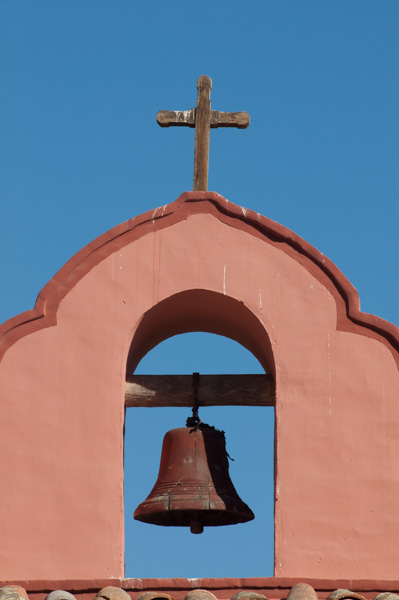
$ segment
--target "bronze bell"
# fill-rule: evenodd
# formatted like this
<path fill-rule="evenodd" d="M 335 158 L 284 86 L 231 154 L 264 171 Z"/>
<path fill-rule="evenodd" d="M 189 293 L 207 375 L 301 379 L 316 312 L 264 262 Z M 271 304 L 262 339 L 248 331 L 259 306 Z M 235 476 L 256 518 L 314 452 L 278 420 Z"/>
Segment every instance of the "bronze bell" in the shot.
<path fill-rule="evenodd" d="M 224 433 L 209 426 L 201 424 L 193 428 L 188 427 L 174 429 L 167 432 L 164 438 L 158 478 L 153 489 L 146 500 L 135 509 L 134 518 L 143 522 L 166 526 L 189 526 L 192 533 L 202 533 L 204 526 L 219 526 L 246 522 L 255 518 L 250 508 L 240 499 L 229 476 Z"/>

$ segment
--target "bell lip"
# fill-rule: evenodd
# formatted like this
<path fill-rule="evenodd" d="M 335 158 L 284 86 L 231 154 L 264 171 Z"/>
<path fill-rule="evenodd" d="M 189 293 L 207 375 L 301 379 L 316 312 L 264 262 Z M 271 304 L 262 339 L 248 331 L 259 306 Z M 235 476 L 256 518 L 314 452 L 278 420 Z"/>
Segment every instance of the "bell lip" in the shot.
<path fill-rule="evenodd" d="M 139 505 L 134 514 L 134 519 L 144 523 L 168 527 L 189 527 L 193 519 L 200 521 L 204 527 L 214 527 L 241 524 L 254 520 L 255 516 L 251 509 L 247 508 L 248 510 L 244 512 L 239 511 L 215 509 L 188 510 L 154 511 L 137 515 L 136 514 L 140 507 Z"/>
<path fill-rule="evenodd" d="M 255 519 L 255 515 L 248 505 L 239 497 L 233 485 L 229 490 L 225 489 L 218 491 L 213 486 L 213 491 L 207 490 L 201 494 L 197 492 L 191 496 L 184 493 L 188 486 L 197 490 L 198 486 L 196 482 L 185 482 L 182 486 L 182 490 L 176 490 L 176 486 L 172 482 L 168 484 L 157 485 L 152 489 L 158 489 L 155 497 L 150 495 L 141 503 L 137 507 L 134 512 L 134 519 L 143 522 L 162 525 L 171 522 L 183 522 L 182 526 L 188 525 L 194 514 L 201 514 L 204 522 L 211 523 L 215 520 L 219 521 L 214 525 L 242 523 Z M 160 488 L 167 488 L 167 493 L 160 493 Z"/>

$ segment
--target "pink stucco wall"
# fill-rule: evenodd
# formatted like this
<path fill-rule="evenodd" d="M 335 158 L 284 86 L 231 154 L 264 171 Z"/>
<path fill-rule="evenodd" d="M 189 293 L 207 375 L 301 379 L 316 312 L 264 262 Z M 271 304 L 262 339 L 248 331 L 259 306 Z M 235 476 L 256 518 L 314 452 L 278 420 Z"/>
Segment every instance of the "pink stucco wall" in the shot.
<path fill-rule="evenodd" d="M 359 312 L 356 293 L 335 266 L 297 236 L 265 218 L 230 204 L 215 193 L 186 193 L 173 204 L 144 215 L 115 228 L 79 252 L 40 293 L 36 308 L 5 323 L 0 330 L 0 412 L 1 485 L 0 490 L 0 562 L 2 579 L 91 579 L 123 576 L 123 459 L 124 384 L 127 361 L 132 369 L 146 351 L 163 339 L 178 332 L 200 329 L 226 334 L 248 347 L 276 377 L 276 437 L 275 576 L 364 579 L 395 579 L 399 562 L 399 416 L 398 335 L 395 326 Z"/>

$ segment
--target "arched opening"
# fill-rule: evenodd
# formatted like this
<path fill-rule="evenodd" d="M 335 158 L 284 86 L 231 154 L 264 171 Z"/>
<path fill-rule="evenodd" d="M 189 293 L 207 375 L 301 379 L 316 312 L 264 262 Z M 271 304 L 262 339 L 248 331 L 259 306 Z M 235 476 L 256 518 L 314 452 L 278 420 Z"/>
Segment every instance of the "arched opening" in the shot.
<path fill-rule="evenodd" d="M 145 524 L 133 520 L 133 513 L 137 505 L 144 500 L 154 485 L 158 472 L 163 436 L 170 428 L 183 427 L 191 411 L 187 408 L 128 408 L 126 412 L 125 445 L 125 577 L 229 577 L 273 576 L 274 555 L 274 407 L 232 406 L 200 407 L 200 415 L 203 421 L 225 431 L 228 451 L 233 460 L 229 464 L 230 475 L 239 495 L 255 513 L 255 521 L 240 525 L 206 528 L 202 535 L 194 535 L 186 528 L 171 528 Z M 240 344 L 228 338 L 213 334 L 196 332 L 176 335 L 160 343 L 143 357 L 134 374 L 191 374 L 198 371 L 202 374 L 262 374 L 266 371 L 255 356 Z M 165 328 L 156 318 L 150 322 L 159 334 L 159 326 L 165 335 Z M 254 327 L 247 315 L 247 321 L 240 320 L 240 326 Z M 175 327 L 171 318 L 167 325 Z M 247 333 L 247 341 L 252 337 Z M 136 349 L 140 346 L 136 340 Z"/>
<path fill-rule="evenodd" d="M 272 348 L 269 336 L 263 325 L 255 315 L 243 302 L 223 294 L 201 289 L 191 289 L 176 294 L 156 304 L 143 315 L 135 331 L 127 359 L 127 374 L 134 373 L 138 364 L 149 351 L 161 342 L 175 335 L 191 332 L 204 332 L 217 334 L 234 340 L 243 346 L 253 354 L 268 373 L 275 374 L 275 366 Z"/>

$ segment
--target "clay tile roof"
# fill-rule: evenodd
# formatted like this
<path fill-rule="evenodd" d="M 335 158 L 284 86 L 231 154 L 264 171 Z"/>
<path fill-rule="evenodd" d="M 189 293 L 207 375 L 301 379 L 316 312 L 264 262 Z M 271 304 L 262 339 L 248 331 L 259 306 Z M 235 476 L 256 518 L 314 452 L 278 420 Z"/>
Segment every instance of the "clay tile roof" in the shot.
<path fill-rule="evenodd" d="M 175 586 L 164 584 L 171 593 L 166 593 L 162 590 L 156 591 L 141 591 L 129 586 L 130 580 L 120 580 L 121 585 L 129 588 L 130 595 L 122 587 L 114 586 L 108 586 L 96 591 L 89 592 L 90 586 L 77 587 L 74 583 L 73 593 L 63 590 L 54 590 L 47 594 L 48 590 L 39 591 L 38 585 L 33 585 L 33 591 L 28 593 L 24 587 L 16 585 L 6 585 L 0 588 L 0 600 L 184 600 L 225 600 L 268 600 L 267 596 L 252 590 L 242 590 L 234 593 L 234 586 L 227 585 L 219 589 L 222 595 L 214 595 L 211 591 L 204 589 L 193 589 L 183 594 L 187 587 L 178 582 Z M 377 589 L 373 592 L 374 586 L 366 585 L 363 581 L 364 595 L 344 588 L 339 588 L 329 593 L 322 584 L 318 594 L 310 584 L 300 583 L 287 587 L 281 584 L 264 586 L 270 591 L 270 597 L 275 600 L 399 600 L 399 595 L 392 591 L 376 593 Z M 170 583 L 180 581 L 190 582 L 190 580 L 164 580 Z M 391 584 L 384 585 L 385 589 L 391 588 Z M 162 580 L 152 580 L 158 583 Z M 271 582 L 272 578 L 264 581 Z"/>

